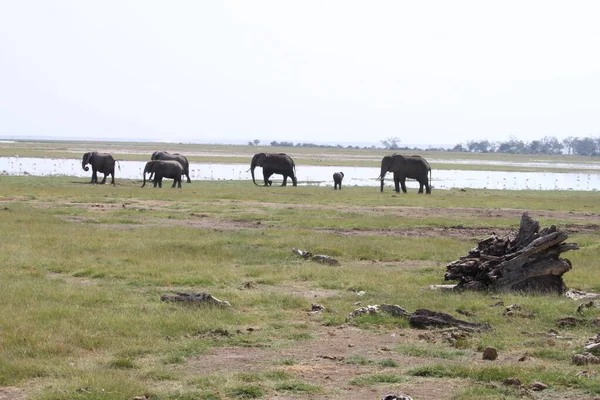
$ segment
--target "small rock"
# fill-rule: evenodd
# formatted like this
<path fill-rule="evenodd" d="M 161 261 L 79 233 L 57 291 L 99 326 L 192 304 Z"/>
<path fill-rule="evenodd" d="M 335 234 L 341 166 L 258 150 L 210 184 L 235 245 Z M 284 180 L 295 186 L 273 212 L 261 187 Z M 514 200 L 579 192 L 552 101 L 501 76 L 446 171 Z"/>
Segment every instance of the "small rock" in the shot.
<path fill-rule="evenodd" d="M 585 308 L 591 308 L 596 306 L 594 302 L 593 301 L 589 301 L 591 302 L 581 304 L 577 309 L 577 312 L 581 314 L 583 314 Z"/>
<path fill-rule="evenodd" d="M 384 400 L 413 400 L 412 397 L 409 396 L 404 394 L 387 394 L 381 399 Z"/>
<path fill-rule="evenodd" d="M 474 314 L 467 310 L 461 309 L 457 309 L 456 312 L 462 315 L 469 317 L 473 316 Z"/>
<path fill-rule="evenodd" d="M 577 377 L 593 377 L 597 376 L 598 372 L 597 371 L 583 370 L 576 374 Z"/>
<path fill-rule="evenodd" d="M 533 390 L 537 391 L 541 391 L 549 388 L 549 386 L 541 382 L 535 381 L 530 384 L 530 388 Z"/>
<path fill-rule="evenodd" d="M 503 384 L 505 385 L 512 386 L 519 386 L 522 384 L 520 379 L 518 378 L 507 378 L 503 380 Z"/>
<path fill-rule="evenodd" d="M 496 349 L 492 347 L 487 347 L 483 352 L 483 359 L 486 360 L 496 360 L 498 356 L 498 354 L 497 349 Z"/>
<path fill-rule="evenodd" d="M 599 358 L 588 352 L 585 352 L 585 353 L 573 355 L 572 359 L 572 363 L 576 365 L 598 364 L 600 364 L 600 358 Z"/>
<path fill-rule="evenodd" d="M 257 288 L 257 284 L 255 282 L 250 281 L 242 283 L 240 289 L 252 289 Z"/>
<path fill-rule="evenodd" d="M 325 310 L 325 307 L 320 304 L 314 303 L 311 307 L 311 311 L 316 312 L 320 312 Z"/>

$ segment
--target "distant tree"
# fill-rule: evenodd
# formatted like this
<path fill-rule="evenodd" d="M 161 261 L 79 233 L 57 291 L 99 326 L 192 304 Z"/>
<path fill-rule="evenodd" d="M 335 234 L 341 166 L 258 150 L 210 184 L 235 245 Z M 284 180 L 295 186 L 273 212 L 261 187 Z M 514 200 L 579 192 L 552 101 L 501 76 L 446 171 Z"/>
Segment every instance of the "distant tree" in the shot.
<path fill-rule="evenodd" d="M 467 152 L 468 150 L 461 144 L 456 144 L 451 150 L 451 151 L 456 152 Z"/>
<path fill-rule="evenodd" d="M 520 140 L 513 136 L 512 135 L 508 142 L 500 142 L 498 146 L 497 151 L 501 153 L 518 154 L 524 154 L 526 151 L 526 146 L 524 142 Z"/>
<path fill-rule="evenodd" d="M 588 156 L 598 155 L 598 150 L 596 141 L 593 138 L 587 137 L 582 139 L 578 138 L 575 138 L 572 143 L 573 154 L 577 155 Z"/>
<path fill-rule="evenodd" d="M 381 142 L 385 149 L 392 150 L 396 150 L 400 149 L 399 144 L 402 141 L 397 137 L 391 137 L 384 140 L 381 141 Z"/>
<path fill-rule="evenodd" d="M 254 139 L 253 141 L 253 145 L 258 146 L 260 144 L 260 140 L 258 139 Z"/>
<path fill-rule="evenodd" d="M 542 150 L 544 154 L 562 154 L 564 146 L 557 138 L 553 137 L 545 136 L 541 141 L 542 146 Z"/>
<path fill-rule="evenodd" d="M 539 140 L 532 140 L 527 146 L 526 150 L 527 154 L 538 154 L 543 153 L 542 148 L 542 142 Z"/>
<path fill-rule="evenodd" d="M 494 151 L 494 147 L 492 143 L 491 143 L 487 140 L 484 140 L 480 141 L 471 141 L 467 142 L 467 147 L 470 153 L 471 152 L 488 153 Z"/>
<path fill-rule="evenodd" d="M 574 137 L 570 136 L 562 140 L 562 144 L 563 143 L 565 149 L 567 150 L 567 154 L 571 155 L 572 153 L 573 155 L 573 142 L 575 139 Z"/>

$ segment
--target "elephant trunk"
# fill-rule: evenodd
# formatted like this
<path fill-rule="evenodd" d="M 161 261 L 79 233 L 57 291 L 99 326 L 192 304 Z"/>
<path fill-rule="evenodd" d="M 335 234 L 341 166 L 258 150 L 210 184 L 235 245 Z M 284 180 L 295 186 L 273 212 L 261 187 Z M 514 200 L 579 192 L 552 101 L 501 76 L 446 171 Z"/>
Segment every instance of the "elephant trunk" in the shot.
<path fill-rule="evenodd" d="M 82 169 L 87 172 L 89 169 L 89 167 L 87 167 L 87 158 L 84 158 L 82 162 Z"/>
<path fill-rule="evenodd" d="M 254 171 L 256 167 L 256 155 L 252 160 L 250 169 L 252 178 L 254 184 L 258 186 L 258 185 L 255 180 L 255 176 Z"/>
<path fill-rule="evenodd" d="M 384 168 L 382 168 L 379 177 L 376 179 L 379 180 L 380 180 L 380 191 L 383 192 L 384 186 L 384 180 L 386 173 L 387 175 L 387 170 Z"/>
<path fill-rule="evenodd" d="M 146 174 L 148 171 L 148 167 L 147 165 L 144 169 L 143 176 L 143 182 L 142 189 L 145 186 L 146 182 Z"/>

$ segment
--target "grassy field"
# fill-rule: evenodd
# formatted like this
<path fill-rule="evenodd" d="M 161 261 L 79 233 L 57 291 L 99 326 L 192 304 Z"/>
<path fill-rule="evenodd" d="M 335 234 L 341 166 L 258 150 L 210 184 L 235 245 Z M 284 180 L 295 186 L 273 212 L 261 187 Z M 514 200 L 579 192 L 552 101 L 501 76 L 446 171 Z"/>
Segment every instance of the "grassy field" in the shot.
<path fill-rule="evenodd" d="M 570 288 L 600 293 L 600 202 L 595 192 L 484 191 L 437 191 L 432 195 L 381 193 L 376 188 L 350 187 L 338 192 L 329 187 L 257 187 L 248 182 L 192 182 L 181 190 L 140 188 L 138 182 L 123 180 L 116 186 L 87 184 L 88 179 L 0 176 L 2 305 L 0 309 L 0 394 L 19 399 L 132 399 L 138 395 L 153 399 L 315 399 L 380 398 L 387 393 L 409 393 L 416 399 L 443 399 L 594 398 L 600 396 L 600 381 L 595 367 L 573 365 L 570 358 L 598 333 L 599 308 L 591 307 L 578 314 L 580 302 L 564 298 L 514 294 L 450 293 L 428 290 L 429 285 L 444 284 L 445 264 L 457 259 L 490 233 L 517 229 L 524 210 L 545 227 L 553 223 L 570 233 L 569 241 L 578 242 L 582 249 L 566 254 L 574 268 L 563 277 Z M 455 335 L 442 331 L 413 330 L 405 319 L 382 314 L 347 318 L 356 307 L 384 303 L 397 304 L 411 312 L 424 307 L 474 322 L 488 322 L 494 329 L 488 333 Z M 162 302 L 160 296 L 177 292 L 204 292 L 231 303 L 231 307 L 196 307 Z M 323 265 L 301 259 L 292 253 L 293 247 L 338 258 L 340 266 Z M 497 361 L 482 361 L 481 351 L 489 345 L 498 348 L 500 355 Z M 489 307 L 500 301 L 521 306 L 521 313 L 506 315 L 503 307 Z M 557 327 L 558 318 L 579 317 L 584 323 L 574 327 Z M 535 380 L 551 386 L 541 393 L 526 389 Z M 520 378 L 523 387 L 502 385 L 504 378 Z M 313 302 L 325 306 L 324 312 L 310 313 Z M 135 154 L 137 148 L 128 148 L 124 154 Z"/>

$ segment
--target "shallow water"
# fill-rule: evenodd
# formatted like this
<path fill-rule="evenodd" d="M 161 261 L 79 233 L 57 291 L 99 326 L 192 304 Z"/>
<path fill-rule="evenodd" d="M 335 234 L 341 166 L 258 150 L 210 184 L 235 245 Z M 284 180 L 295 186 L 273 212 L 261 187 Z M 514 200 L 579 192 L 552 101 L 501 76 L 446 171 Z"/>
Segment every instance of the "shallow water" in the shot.
<path fill-rule="evenodd" d="M 537 190 L 572 190 L 585 191 L 600 190 L 600 165 L 597 173 L 510 172 L 492 171 L 432 170 L 432 186 L 437 189 L 468 188 L 510 190 L 532 189 Z M 87 180 L 91 179 L 91 170 L 87 172 L 81 168 L 81 159 L 26 158 L 16 157 L 0 157 L 0 174 L 7 175 L 62 176 L 70 176 Z M 298 185 L 333 186 L 332 174 L 342 170 L 345 174 L 343 186 L 380 186 L 376 179 L 379 173 L 379 168 L 324 166 L 297 166 Z M 251 175 L 248 169 L 250 164 L 230 164 L 190 163 L 191 180 L 236 180 L 251 181 Z M 116 179 L 143 179 L 142 171 L 147 161 L 120 161 L 116 170 Z M 393 189 L 393 178 L 390 172 L 386 178 L 386 190 Z M 257 183 L 262 183 L 262 169 L 258 167 L 255 171 Z M 408 180 L 407 186 L 411 191 L 419 187 L 418 182 Z M 275 186 L 282 182 L 280 175 L 271 176 Z M 104 175 L 99 174 L 99 180 Z"/>

